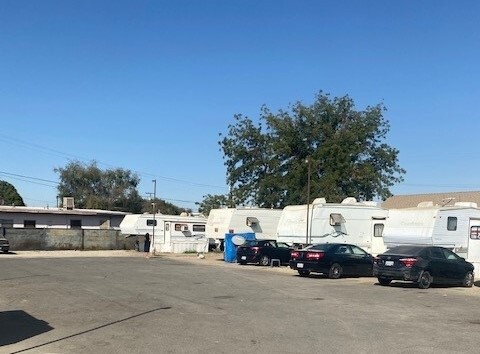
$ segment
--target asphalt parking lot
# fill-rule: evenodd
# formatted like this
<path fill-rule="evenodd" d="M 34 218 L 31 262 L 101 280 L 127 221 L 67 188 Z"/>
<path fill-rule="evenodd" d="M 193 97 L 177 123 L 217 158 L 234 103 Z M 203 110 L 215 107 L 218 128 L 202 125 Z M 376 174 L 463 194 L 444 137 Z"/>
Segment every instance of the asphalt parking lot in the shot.
<path fill-rule="evenodd" d="M 247 266 L 225 263 L 214 255 L 201 260 L 194 256 L 160 256 L 147 259 L 135 252 L 58 254 L 41 252 L 31 254 L 19 253 L 0 256 L 0 353 L 252 353 L 300 353 L 305 352 L 328 353 L 479 353 L 476 333 L 480 328 L 480 288 L 442 287 L 420 290 L 408 283 L 396 283 L 389 287 L 378 286 L 374 278 L 362 278 L 331 280 L 319 277 L 301 278 L 288 268 Z"/>

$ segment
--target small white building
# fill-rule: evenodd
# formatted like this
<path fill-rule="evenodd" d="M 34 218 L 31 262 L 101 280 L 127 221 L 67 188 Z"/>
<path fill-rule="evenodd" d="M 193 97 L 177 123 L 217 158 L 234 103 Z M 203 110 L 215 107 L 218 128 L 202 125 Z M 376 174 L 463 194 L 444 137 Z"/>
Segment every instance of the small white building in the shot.
<path fill-rule="evenodd" d="M 143 244 L 144 236 L 148 233 L 151 240 L 150 249 L 151 252 L 163 252 L 180 253 L 193 252 L 204 253 L 208 252 L 208 239 L 206 236 L 206 225 L 207 219 L 202 216 L 151 214 L 130 214 L 125 216 L 120 225 L 121 233 L 128 237 L 133 236 L 139 237 L 140 247 L 143 250 Z"/>
<path fill-rule="evenodd" d="M 102 210 L 86 209 L 45 208 L 35 207 L 11 206 L 0 206 L 0 228 L 44 228 L 67 229 L 114 229 L 118 230 L 121 222 L 126 214 L 122 212 Z"/>

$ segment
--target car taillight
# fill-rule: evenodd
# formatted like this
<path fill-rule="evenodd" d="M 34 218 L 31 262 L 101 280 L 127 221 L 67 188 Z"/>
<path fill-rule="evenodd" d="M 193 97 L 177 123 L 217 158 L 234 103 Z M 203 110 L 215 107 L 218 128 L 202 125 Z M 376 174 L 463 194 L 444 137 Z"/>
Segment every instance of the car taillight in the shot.
<path fill-rule="evenodd" d="M 409 268 L 413 266 L 417 261 L 417 259 L 415 258 L 403 258 L 399 260 L 403 265 Z"/>
<path fill-rule="evenodd" d="M 255 253 L 257 253 L 259 251 L 259 247 L 251 247 L 251 250 Z"/>
<path fill-rule="evenodd" d="M 307 252 L 306 255 L 306 259 L 313 260 L 319 260 L 323 258 L 324 256 L 324 252 Z"/>
<path fill-rule="evenodd" d="M 300 254 L 300 252 L 296 251 L 292 251 L 291 254 L 291 258 L 294 259 L 299 258 Z"/>

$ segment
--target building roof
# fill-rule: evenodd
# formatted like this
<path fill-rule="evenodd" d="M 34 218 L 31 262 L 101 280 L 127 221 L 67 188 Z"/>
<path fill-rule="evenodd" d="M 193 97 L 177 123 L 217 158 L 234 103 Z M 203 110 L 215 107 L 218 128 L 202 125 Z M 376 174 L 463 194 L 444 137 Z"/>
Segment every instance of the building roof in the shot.
<path fill-rule="evenodd" d="M 91 216 L 95 215 L 114 216 L 124 216 L 128 214 L 124 212 L 104 210 L 90 209 L 75 209 L 53 208 L 30 207 L 16 206 L 0 206 L 0 213 L 18 213 L 41 214 L 49 214 L 72 215 L 80 215 Z"/>
<path fill-rule="evenodd" d="M 457 202 L 473 202 L 480 206 L 480 191 L 468 191 L 466 192 L 450 192 L 440 193 L 424 194 L 402 195 L 398 195 L 390 197 L 382 203 L 382 207 L 386 209 L 395 209 L 416 207 L 419 203 L 431 201 L 433 205 L 446 206 L 453 206 Z"/>

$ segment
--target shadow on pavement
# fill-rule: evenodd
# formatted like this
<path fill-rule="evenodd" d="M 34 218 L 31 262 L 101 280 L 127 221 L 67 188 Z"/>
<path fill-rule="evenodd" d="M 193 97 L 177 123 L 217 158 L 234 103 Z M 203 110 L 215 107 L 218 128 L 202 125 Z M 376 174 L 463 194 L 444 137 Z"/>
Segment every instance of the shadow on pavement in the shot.
<path fill-rule="evenodd" d="M 49 331 L 53 329 L 53 327 L 49 326 L 47 322 L 38 319 L 21 310 L 16 310 L 12 311 L 0 311 L 0 346 L 8 345 L 20 342 L 27 339 Z"/>

